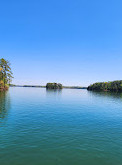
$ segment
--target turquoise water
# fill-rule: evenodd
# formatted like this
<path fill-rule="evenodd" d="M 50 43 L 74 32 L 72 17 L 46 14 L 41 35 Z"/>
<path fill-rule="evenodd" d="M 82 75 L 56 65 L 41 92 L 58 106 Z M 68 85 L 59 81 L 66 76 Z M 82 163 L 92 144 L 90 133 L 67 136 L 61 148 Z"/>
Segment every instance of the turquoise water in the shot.
<path fill-rule="evenodd" d="M 46 91 L 46 89 L 36 88 L 10 88 L 8 92 L 4 93 L 0 93 L 0 165 L 122 165 L 122 94 L 100 93 L 89 92 L 86 90 L 68 89 L 64 89 L 61 91 Z"/>

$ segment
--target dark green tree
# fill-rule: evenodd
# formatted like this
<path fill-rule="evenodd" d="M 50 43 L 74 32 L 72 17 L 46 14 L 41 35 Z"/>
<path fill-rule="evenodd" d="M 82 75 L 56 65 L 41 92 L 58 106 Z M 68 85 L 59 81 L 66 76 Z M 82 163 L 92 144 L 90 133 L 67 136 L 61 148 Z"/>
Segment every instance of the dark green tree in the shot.
<path fill-rule="evenodd" d="M 11 70 L 11 66 L 10 68 L 11 65 L 9 61 L 2 58 L 1 60 L 0 58 L 0 75 L 1 85 L 2 83 L 5 89 L 6 84 L 7 85 L 8 83 L 9 85 L 12 80 L 13 76 L 12 77 L 13 74 Z"/>
<path fill-rule="evenodd" d="M 88 87 L 87 89 L 91 91 L 110 91 L 115 92 L 113 91 L 118 92 L 122 92 L 122 80 L 118 80 L 120 81 L 106 82 L 95 83 L 89 86 Z"/>
<path fill-rule="evenodd" d="M 46 88 L 49 89 L 62 89 L 63 88 L 62 84 L 58 83 L 47 83 Z"/>

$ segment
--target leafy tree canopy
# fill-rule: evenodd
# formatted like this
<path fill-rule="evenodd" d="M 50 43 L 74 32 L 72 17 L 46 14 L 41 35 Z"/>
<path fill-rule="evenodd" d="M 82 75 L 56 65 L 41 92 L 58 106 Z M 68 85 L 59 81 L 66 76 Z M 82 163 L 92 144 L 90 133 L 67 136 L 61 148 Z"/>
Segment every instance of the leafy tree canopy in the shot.
<path fill-rule="evenodd" d="M 93 91 L 111 91 L 122 92 L 122 80 L 118 81 L 106 82 L 95 83 L 87 87 L 89 88 L 86 89 Z"/>
<path fill-rule="evenodd" d="M 58 83 L 47 83 L 46 88 L 49 89 L 62 89 L 62 87 L 63 89 L 62 84 Z"/>
<path fill-rule="evenodd" d="M 11 83 L 13 76 L 12 77 L 13 74 L 11 70 L 11 65 L 9 61 L 2 58 L 0 60 L 0 88 L 4 88 L 8 86 L 7 85 Z"/>

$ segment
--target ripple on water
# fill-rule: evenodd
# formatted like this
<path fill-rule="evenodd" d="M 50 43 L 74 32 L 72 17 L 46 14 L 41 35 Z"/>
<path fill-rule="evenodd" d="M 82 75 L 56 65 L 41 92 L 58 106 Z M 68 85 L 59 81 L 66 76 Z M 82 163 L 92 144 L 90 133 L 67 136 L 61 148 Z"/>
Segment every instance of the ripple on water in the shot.
<path fill-rule="evenodd" d="M 98 165 L 121 165 L 122 163 L 122 115 L 122 99 L 121 94 L 101 93 L 88 92 L 87 90 L 64 89 L 60 92 L 52 91 L 49 92 L 44 89 L 38 88 L 10 88 L 8 92 L 0 93 L 0 164 L 7 165 L 28 165 L 26 164 L 33 165 L 68 165 L 66 164 L 75 165 L 87 165 L 91 164 Z"/>

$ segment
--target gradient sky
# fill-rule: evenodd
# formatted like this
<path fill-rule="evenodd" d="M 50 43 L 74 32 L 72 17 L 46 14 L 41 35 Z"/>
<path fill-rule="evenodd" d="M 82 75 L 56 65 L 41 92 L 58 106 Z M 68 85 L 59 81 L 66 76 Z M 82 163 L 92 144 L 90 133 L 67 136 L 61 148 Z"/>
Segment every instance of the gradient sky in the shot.
<path fill-rule="evenodd" d="M 0 0 L 0 58 L 8 59 L 11 63 L 13 72 L 15 77 L 13 81 L 14 84 L 33 84 L 44 85 L 48 82 L 59 82 L 65 85 L 75 85 L 86 86 L 94 82 L 101 81 L 105 81 L 118 80 L 122 79 L 122 0 L 47 0 Z"/>

